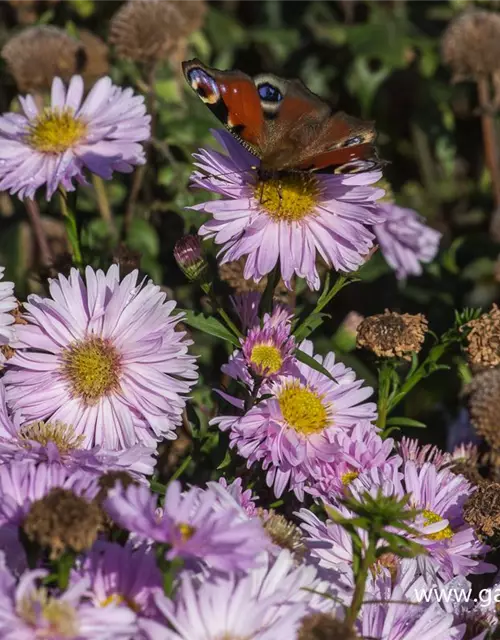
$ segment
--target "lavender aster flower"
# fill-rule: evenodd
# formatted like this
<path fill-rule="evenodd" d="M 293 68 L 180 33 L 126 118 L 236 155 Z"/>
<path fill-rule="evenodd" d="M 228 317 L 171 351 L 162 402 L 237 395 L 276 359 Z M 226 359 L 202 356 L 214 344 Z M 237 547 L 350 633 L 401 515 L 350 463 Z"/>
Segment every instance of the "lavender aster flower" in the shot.
<path fill-rule="evenodd" d="M 51 299 L 32 295 L 26 305 L 28 324 L 19 327 L 16 355 L 8 361 L 8 369 L 4 378 L 10 408 L 23 414 L 24 425 L 39 421 L 60 422 L 73 427 L 75 435 L 84 437 L 83 446 L 90 448 L 97 445 L 110 449 L 124 449 L 139 443 L 152 448 L 160 438 L 174 439 L 185 403 L 185 396 L 197 378 L 194 360 L 187 352 L 188 341 L 174 328 L 182 316 L 171 314 L 177 304 L 173 301 L 165 302 L 166 295 L 152 281 L 144 285 L 138 284 L 138 271 L 133 271 L 120 282 L 118 267 L 114 264 L 106 273 L 86 268 L 86 283 L 75 268 L 68 278 L 61 275 L 50 282 Z"/>
<path fill-rule="evenodd" d="M 97 608 L 85 601 L 85 593 L 88 586 L 88 579 L 82 579 L 76 582 L 66 591 L 62 593 L 49 591 L 47 587 L 39 586 L 38 582 L 49 573 L 44 570 L 26 571 L 17 582 L 6 566 L 3 553 L 0 558 L 0 636 L 5 640 L 38 640 L 44 638 L 55 640 L 63 639 L 72 640 L 129 640 L 133 637 L 137 637 L 136 616 L 131 610 L 110 604 L 105 607 Z"/>
<path fill-rule="evenodd" d="M 180 483 L 174 482 L 168 487 L 162 514 L 157 513 L 156 496 L 152 495 L 146 487 L 132 485 L 126 488 L 118 486 L 111 490 L 105 503 L 105 509 L 117 524 L 145 539 L 151 539 L 168 544 L 167 559 L 181 557 L 195 565 L 203 562 L 211 568 L 222 571 L 245 570 L 257 563 L 257 554 L 266 548 L 268 541 L 265 533 L 258 519 L 242 519 L 240 508 L 230 509 L 219 509 L 219 494 L 209 488 L 205 490 L 195 487 L 182 494 Z"/>
<path fill-rule="evenodd" d="M 293 274 L 305 278 L 310 288 L 318 289 L 321 282 L 315 265 L 318 253 L 327 264 L 337 270 L 350 272 L 358 268 L 373 245 L 374 237 L 368 226 L 383 223 L 386 213 L 374 203 L 384 194 L 383 190 L 370 186 L 381 178 L 380 172 L 368 172 L 351 175 L 299 174 L 262 180 L 254 168 L 258 160 L 227 132 L 217 131 L 213 134 L 228 154 L 202 149 L 195 156 L 199 170 L 192 175 L 194 185 L 222 195 L 225 199 L 199 204 L 192 208 L 212 214 L 213 218 L 201 227 L 199 233 L 221 245 L 222 264 L 247 256 L 244 277 L 258 281 L 271 272 L 279 261 L 283 281 L 289 289 Z"/>
<path fill-rule="evenodd" d="M 259 461 L 267 472 L 267 484 L 274 487 L 275 496 L 279 497 L 289 486 L 301 500 L 304 494 L 304 484 L 312 480 L 316 465 L 320 462 L 331 461 L 336 454 L 337 448 L 333 439 L 338 430 L 350 431 L 358 422 L 374 419 L 376 406 L 364 401 L 373 393 L 371 388 L 363 386 L 363 381 L 356 380 L 354 372 L 340 363 L 335 363 L 335 354 L 329 353 L 325 357 L 313 356 L 331 373 L 333 380 L 302 363 L 297 364 L 298 376 L 282 375 L 265 385 L 265 394 L 271 396 L 261 401 L 242 416 L 218 417 L 212 422 L 224 430 L 229 430 L 231 445 L 237 448 L 239 454 L 248 459 L 248 466 Z M 299 348 L 309 355 L 313 355 L 312 342 L 304 341 Z"/>
<path fill-rule="evenodd" d="M 19 198 L 32 198 L 39 187 L 46 184 L 46 196 L 49 200 L 60 185 L 69 191 L 74 190 L 73 179 L 85 183 L 84 168 L 105 179 L 111 179 L 113 171 L 130 172 L 134 165 L 145 163 L 145 155 L 141 143 L 150 136 L 150 117 L 145 114 L 144 96 L 134 96 L 132 89 L 122 89 L 114 85 L 109 77 L 103 77 L 94 86 L 82 104 L 84 85 L 81 76 L 73 76 L 66 91 L 60 77 L 53 80 L 50 107 L 40 111 L 32 95 L 19 98 L 23 113 L 6 113 L 0 116 L 0 190 L 18 193 Z"/>
<path fill-rule="evenodd" d="M 395 271 L 398 278 L 403 279 L 410 275 L 420 275 L 422 271 L 421 263 L 430 263 L 437 254 L 442 234 L 426 225 L 415 211 L 389 203 L 379 205 L 385 218 L 385 222 L 375 225 L 373 229 L 384 257 L 391 268 Z"/>
<path fill-rule="evenodd" d="M 15 333 L 13 327 L 15 320 L 11 312 L 18 307 L 14 293 L 14 283 L 8 282 L 0 282 L 0 369 L 5 361 L 5 357 L 1 349 L 8 346 L 13 342 Z M 0 280 L 2 280 L 5 268 L 0 266 Z"/>

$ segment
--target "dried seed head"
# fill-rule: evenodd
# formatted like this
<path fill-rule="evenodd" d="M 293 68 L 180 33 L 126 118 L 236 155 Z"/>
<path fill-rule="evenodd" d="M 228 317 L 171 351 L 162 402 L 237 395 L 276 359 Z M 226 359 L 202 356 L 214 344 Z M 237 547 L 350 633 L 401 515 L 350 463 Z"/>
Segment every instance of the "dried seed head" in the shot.
<path fill-rule="evenodd" d="M 469 78 L 491 73 L 499 68 L 500 44 L 500 17 L 497 13 L 481 10 L 474 10 L 465 12 L 452 20 L 445 32 L 442 42 L 442 60 L 452 68 L 454 82 Z"/>
<path fill-rule="evenodd" d="M 359 640 L 359 636 L 356 634 L 351 625 L 326 613 L 311 613 L 303 618 L 302 622 L 298 635 L 298 640 Z"/>
<path fill-rule="evenodd" d="M 455 475 L 463 475 L 472 485 L 478 485 L 485 481 L 485 480 L 479 471 L 479 459 L 480 457 L 478 447 L 470 442 L 456 447 L 452 454 L 449 468 Z"/>
<path fill-rule="evenodd" d="M 493 449 L 500 450 L 500 369 L 496 368 L 479 372 L 465 388 L 464 392 L 469 395 L 468 400 L 470 416 L 471 421 L 477 433 L 484 438 Z"/>
<path fill-rule="evenodd" d="M 123 471 L 110 471 L 100 476 L 99 481 L 99 485 L 100 489 L 95 499 L 98 504 L 101 504 L 107 497 L 109 490 L 114 488 L 119 481 L 125 489 L 132 484 L 137 484 L 135 480 L 127 473 Z"/>
<path fill-rule="evenodd" d="M 494 303 L 492 309 L 478 318 L 469 322 L 460 329 L 471 328 L 467 335 L 467 350 L 469 362 L 477 367 L 495 367 L 500 365 L 500 309 Z"/>
<path fill-rule="evenodd" d="M 206 8 L 205 0 L 178 1 L 174 0 L 130 0 L 117 11 L 111 21 L 110 34 L 110 42 L 115 45 L 118 55 L 123 58 L 150 64 L 175 55 L 179 48 L 191 33 L 197 30 L 202 26 Z"/>
<path fill-rule="evenodd" d="M 133 271 L 140 268 L 141 260 L 141 254 L 139 251 L 135 251 L 129 248 L 125 243 L 121 243 L 113 254 L 113 263 L 119 265 L 121 277 L 124 277 Z"/>
<path fill-rule="evenodd" d="M 91 547 L 96 539 L 102 523 L 101 511 L 98 505 L 76 495 L 71 491 L 60 488 L 55 488 L 43 498 L 32 504 L 23 524 L 23 529 L 29 540 L 38 544 L 42 547 L 50 549 L 50 559 L 56 559 L 67 549 L 80 552 Z"/>
<path fill-rule="evenodd" d="M 87 84 L 91 84 L 100 77 L 108 74 L 109 70 L 109 62 L 108 57 L 109 49 L 105 42 L 95 34 L 87 30 L 80 29 L 78 33 L 80 48 L 78 55 L 77 70 L 83 77 Z"/>
<path fill-rule="evenodd" d="M 386 310 L 384 314 L 371 316 L 362 321 L 358 328 L 357 339 L 357 346 L 369 349 L 379 357 L 396 357 L 410 360 L 412 352 L 419 352 L 424 341 L 427 328 L 427 319 L 421 314 L 414 315 L 406 314 L 400 314 Z"/>
<path fill-rule="evenodd" d="M 303 558 L 306 550 L 303 540 L 301 530 L 294 524 L 281 515 L 276 513 L 273 509 L 266 511 L 262 509 L 258 509 L 258 514 L 261 519 L 264 529 L 274 544 L 284 549 L 288 549 L 293 555 L 296 561 L 300 563 Z"/>
<path fill-rule="evenodd" d="M 488 537 L 500 534 L 500 484 L 496 483 L 482 483 L 467 501 L 464 506 L 463 516 L 465 521 L 474 528 L 477 534 Z"/>
<path fill-rule="evenodd" d="M 246 280 L 244 277 L 244 270 L 246 259 L 244 256 L 238 260 L 219 265 L 218 270 L 220 279 L 225 282 L 234 289 L 236 294 L 255 292 L 263 293 L 267 285 L 267 276 L 264 277 L 257 283 L 252 280 Z M 292 309 L 295 305 L 295 292 L 287 289 L 281 278 L 274 292 L 274 299 L 286 305 Z"/>
<path fill-rule="evenodd" d="M 4 46 L 2 50 L 2 56 L 6 62 L 10 71 L 14 77 L 19 90 L 23 92 L 45 90 L 50 88 L 54 77 L 58 76 L 67 81 L 75 72 L 77 68 L 78 53 L 81 46 L 76 39 L 72 38 L 64 31 L 56 27 L 46 26 L 37 26 L 24 30 L 10 39 Z"/>

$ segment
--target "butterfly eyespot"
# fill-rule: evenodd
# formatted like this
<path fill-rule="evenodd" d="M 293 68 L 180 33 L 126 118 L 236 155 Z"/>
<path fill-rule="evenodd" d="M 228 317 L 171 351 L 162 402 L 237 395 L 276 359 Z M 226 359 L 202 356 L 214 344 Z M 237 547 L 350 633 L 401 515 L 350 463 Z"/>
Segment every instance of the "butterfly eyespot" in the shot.
<path fill-rule="evenodd" d="M 260 97 L 263 101 L 276 103 L 281 101 L 283 99 L 283 95 L 279 89 L 271 84 L 267 82 L 262 84 L 257 87 L 258 91 Z"/>
<path fill-rule="evenodd" d="M 195 68 L 187 73 L 187 78 L 192 88 L 205 103 L 213 104 L 220 99 L 220 92 L 217 84 L 213 78 L 201 69 Z"/>

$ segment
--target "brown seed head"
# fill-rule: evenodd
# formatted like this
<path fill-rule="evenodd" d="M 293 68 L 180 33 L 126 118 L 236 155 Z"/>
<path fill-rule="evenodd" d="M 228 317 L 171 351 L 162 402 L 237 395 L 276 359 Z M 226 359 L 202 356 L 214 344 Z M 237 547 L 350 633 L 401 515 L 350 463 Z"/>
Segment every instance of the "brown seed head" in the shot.
<path fill-rule="evenodd" d="M 125 489 L 132 484 L 137 484 L 135 480 L 127 473 L 123 471 L 110 471 L 99 477 L 99 485 L 100 489 L 95 499 L 96 502 L 100 504 L 107 498 L 108 491 L 113 488 L 119 481 Z"/>
<path fill-rule="evenodd" d="M 303 540 L 301 530 L 294 524 L 281 515 L 276 513 L 273 509 L 266 511 L 258 508 L 258 513 L 266 532 L 274 544 L 284 549 L 288 549 L 293 555 L 296 561 L 299 562 L 303 559 L 306 549 Z"/>
<path fill-rule="evenodd" d="M 60 488 L 54 488 L 47 496 L 33 503 L 23 523 L 23 528 L 28 538 L 42 547 L 50 549 L 50 559 L 56 559 L 67 549 L 80 552 L 91 547 L 95 541 L 101 526 L 101 511 L 98 505 L 76 495 L 71 491 Z"/>
<path fill-rule="evenodd" d="M 500 451 L 500 369 L 496 368 L 479 372 L 465 388 L 465 392 L 469 395 L 468 401 L 471 421 L 477 433 L 484 438 L 493 449 Z"/>
<path fill-rule="evenodd" d="M 197 30 L 202 26 L 206 9 L 206 4 L 204 0 L 177 1 L 173 0 L 131 0 L 122 6 L 112 18 L 110 30 L 110 42 L 115 45 L 118 55 L 123 58 L 150 64 L 175 55 L 181 44 L 193 32 Z"/>
<path fill-rule="evenodd" d="M 466 349 L 470 364 L 479 368 L 500 366 L 500 309 L 493 303 L 492 309 L 478 318 L 469 322 L 460 329 L 464 332 L 468 327 L 470 330 L 467 335 L 467 345 Z"/>
<path fill-rule="evenodd" d="M 472 494 L 465 504 L 463 514 L 464 520 L 473 527 L 478 535 L 489 537 L 500 534 L 500 483 L 483 483 L 477 487 L 476 491 Z"/>
<path fill-rule="evenodd" d="M 442 42 L 442 60 L 452 68 L 454 81 L 465 79 L 491 73 L 499 68 L 500 50 L 500 15 L 493 12 L 481 10 L 474 10 L 465 12 L 452 20 L 444 34 Z"/>
<path fill-rule="evenodd" d="M 83 76 L 87 84 L 91 84 L 99 78 L 108 74 L 109 70 L 109 62 L 108 58 L 109 48 L 103 40 L 90 31 L 81 28 L 78 33 L 78 37 L 80 44 L 79 58 L 77 71 Z"/>
<path fill-rule="evenodd" d="M 58 76 L 67 81 L 76 72 L 77 66 L 78 53 L 81 46 L 78 41 L 59 28 L 50 26 L 36 26 L 24 30 L 10 39 L 4 46 L 1 54 L 15 80 L 20 91 L 36 91 L 45 90 L 50 88 L 54 77 Z"/>
<path fill-rule="evenodd" d="M 351 625 L 326 613 L 311 613 L 303 618 L 301 626 L 298 635 L 298 640 L 359 640 L 359 636 L 356 634 Z"/>
<path fill-rule="evenodd" d="M 427 319 L 421 314 L 414 315 L 406 314 L 400 314 L 386 310 L 384 314 L 371 316 L 362 321 L 358 328 L 357 339 L 357 346 L 369 349 L 379 357 L 396 357 L 410 360 L 412 352 L 419 352 L 424 341 L 427 328 Z"/>
<path fill-rule="evenodd" d="M 225 282 L 239 294 L 257 291 L 263 293 L 267 285 L 267 276 L 264 277 L 257 283 L 251 279 L 247 280 L 243 277 L 246 258 L 244 257 L 238 260 L 219 265 L 218 270 L 220 279 Z M 274 299 L 292 308 L 295 306 L 295 292 L 287 289 L 281 278 L 274 292 Z"/>

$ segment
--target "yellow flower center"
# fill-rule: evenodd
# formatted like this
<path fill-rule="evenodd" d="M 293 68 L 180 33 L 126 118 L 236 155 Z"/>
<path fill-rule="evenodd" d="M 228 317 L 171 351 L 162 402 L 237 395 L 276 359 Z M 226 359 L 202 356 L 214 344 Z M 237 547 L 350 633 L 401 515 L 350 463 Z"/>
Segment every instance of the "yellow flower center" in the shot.
<path fill-rule="evenodd" d="M 341 481 L 344 486 L 347 486 L 359 476 L 359 472 L 357 471 L 352 470 L 345 473 L 341 476 Z"/>
<path fill-rule="evenodd" d="M 108 341 L 98 337 L 90 337 L 82 341 L 74 343 L 67 348 L 64 353 L 62 371 L 71 384 L 73 394 L 83 400 L 88 404 L 95 404 L 99 399 L 115 390 L 119 387 L 120 369 L 120 357 L 114 346 Z"/>
<path fill-rule="evenodd" d="M 87 129 L 87 125 L 81 119 L 75 118 L 72 108 L 56 109 L 47 108 L 42 112 L 30 126 L 30 130 L 27 137 L 27 142 L 35 149 L 41 152 L 50 153 L 62 153 L 76 144 L 85 136 Z"/>
<path fill-rule="evenodd" d="M 75 436 L 74 428 L 59 421 L 52 423 L 47 423 L 40 421 L 23 426 L 18 435 L 21 439 L 35 441 L 46 447 L 49 442 L 53 442 L 61 453 L 68 453 L 69 451 L 81 448 L 84 440 L 84 435 Z"/>
<path fill-rule="evenodd" d="M 277 347 L 271 345 L 261 344 L 256 344 L 252 349 L 250 360 L 257 370 L 268 375 L 274 374 L 281 369 L 283 362 L 280 351 Z"/>
<path fill-rule="evenodd" d="M 196 530 L 196 528 L 186 523 L 182 523 L 178 525 L 178 530 L 181 536 L 182 542 L 186 542 L 195 534 Z"/>
<path fill-rule="evenodd" d="M 69 602 L 55 599 L 48 596 L 46 589 L 42 588 L 32 592 L 23 598 L 17 605 L 17 611 L 19 615 L 28 624 L 35 628 L 37 632 L 40 628 L 40 617 L 45 622 L 41 636 L 36 633 L 36 637 L 47 638 L 73 638 L 78 636 L 79 632 L 76 614 L 74 609 Z"/>
<path fill-rule="evenodd" d="M 290 222 L 299 221 L 313 213 L 317 202 L 319 191 L 319 184 L 316 177 L 297 173 L 278 178 L 274 178 L 258 181 L 255 188 L 255 198 L 266 211 L 269 216 L 276 221 L 283 221 Z"/>
<path fill-rule="evenodd" d="M 301 434 L 308 435 L 320 432 L 328 425 L 328 417 L 327 410 L 320 395 L 296 382 L 287 385 L 280 393 L 278 397 L 279 406 L 284 419 L 290 427 Z"/>
<path fill-rule="evenodd" d="M 133 611 L 137 613 L 141 610 L 140 606 L 132 599 L 117 593 L 112 593 L 107 598 L 100 602 L 100 606 L 104 607 L 108 606 L 112 604 L 117 605 L 124 604 L 130 608 Z"/>
<path fill-rule="evenodd" d="M 449 539 L 453 537 L 453 532 L 450 526 L 448 525 L 440 531 L 435 533 L 427 534 L 426 537 L 433 540 L 440 540 Z M 428 525 L 440 522 L 443 520 L 439 515 L 432 511 L 428 510 L 424 510 L 423 513 L 424 521 L 425 525 Z"/>

